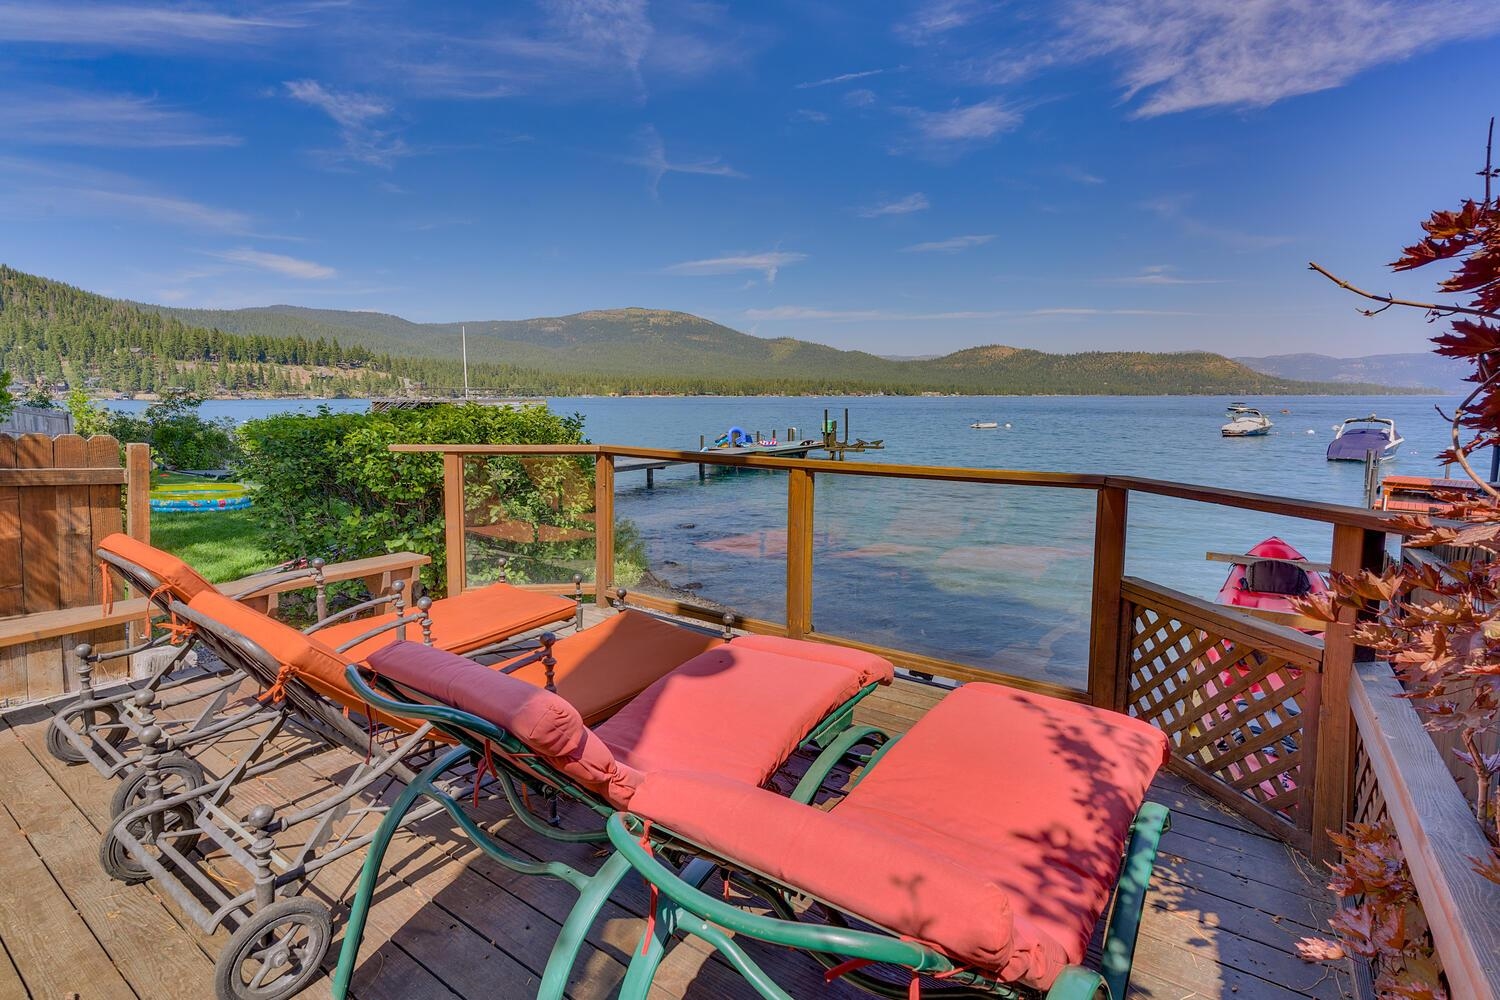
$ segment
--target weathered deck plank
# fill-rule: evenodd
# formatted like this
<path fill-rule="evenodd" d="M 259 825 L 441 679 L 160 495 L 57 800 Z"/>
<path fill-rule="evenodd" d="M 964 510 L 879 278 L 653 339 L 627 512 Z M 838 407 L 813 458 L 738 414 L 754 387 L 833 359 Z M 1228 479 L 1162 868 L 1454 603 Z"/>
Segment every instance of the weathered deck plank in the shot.
<path fill-rule="evenodd" d="M 183 1000 L 210 995 L 211 958 L 226 935 L 203 935 L 146 886 L 116 886 L 90 867 L 111 786 L 86 767 L 67 768 L 46 757 L 41 742 L 45 722 L 29 721 L 0 732 L 0 798 L 10 809 L 0 814 L 0 870 L 23 872 L 24 886 L 0 886 L 0 996 L 89 996 Z M 1174 776 L 1162 775 L 1150 795 L 1173 809 L 1177 823 L 1164 846 L 1144 917 L 1131 997 L 1167 1000 L 1184 997 L 1342 1000 L 1349 995 L 1347 975 L 1300 962 L 1292 949 L 1295 939 L 1321 927 L 1332 907 L 1314 871 L 1279 843 Z M 399 835 L 387 859 L 387 875 L 373 909 L 353 992 L 361 1000 L 458 1000 L 527 995 L 535 986 L 561 922 L 575 895 L 561 882 L 516 875 L 483 855 L 438 815 Z M 568 992 L 574 1000 L 604 1000 L 613 994 L 639 936 L 648 899 L 638 879 L 626 879 L 592 931 Z M 675 947 L 664 966 L 653 1000 L 749 999 L 754 993 L 699 941 Z M 325 749 L 282 768 L 235 794 L 237 811 L 260 801 L 307 801 L 331 788 L 330 777 L 358 765 L 356 754 Z M 499 839 L 522 858 L 552 857 L 591 871 L 600 860 L 589 846 L 560 846 L 539 837 L 488 802 L 480 807 Z M 752 949 L 793 995 L 845 1000 L 859 995 L 844 983 L 823 986 L 820 968 L 803 956 L 752 945 Z M 859 707 L 861 720 L 900 728 L 942 697 L 943 690 L 903 681 L 896 690 L 878 692 Z M 357 854 L 328 866 L 309 891 L 341 915 L 361 863 Z M 137 928 L 109 927 L 109 908 L 96 902 L 111 890 L 130 902 L 116 910 Z M 18 808 L 29 820 L 51 816 L 28 837 L 11 816 Z M 118 950 L 148 932 L 153 947 L 134 957 Z M 38 941 L 33 906 L 47 914 L 45 937 Z M 303 996 L 328 996 L 326 977 Z M 206 761 L 211 770 L 228 758 L 215 750 Z"/>

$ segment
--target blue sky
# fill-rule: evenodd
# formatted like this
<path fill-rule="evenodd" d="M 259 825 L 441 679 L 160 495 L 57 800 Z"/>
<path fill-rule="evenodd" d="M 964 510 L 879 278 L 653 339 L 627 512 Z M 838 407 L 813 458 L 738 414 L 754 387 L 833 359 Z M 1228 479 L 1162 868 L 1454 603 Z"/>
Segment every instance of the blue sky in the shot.
<path fill-rule="evenodd" d="M 387 311 L 418 320 L 515 318 L 628 305 L 688 310 L 762 336 L 791 336 L 887 354 L 931 354 L 988 342 L 1052 349 L 1208 349 L 1236 355 L 1307 351 L 1344 355 L 1423 349 L 1431 329 L 1415 314 L 1359 318 L 1354 300 L 1304 269 L 1310 258 L 1381 291 L 1425 292 L 1437 276 L 1391 277 L 1384 268 L 1428 212 L 1476 191 L 1486 120 L 1500 110 L 1500 4 L 1493 0 L 866 0 L 733 3 L 561 0 L 532 4 L 261 3 L 158 5 L 0 2 L 0 261 L 107 294 L 169 304 L 227 307 L 276 303 Z"/>

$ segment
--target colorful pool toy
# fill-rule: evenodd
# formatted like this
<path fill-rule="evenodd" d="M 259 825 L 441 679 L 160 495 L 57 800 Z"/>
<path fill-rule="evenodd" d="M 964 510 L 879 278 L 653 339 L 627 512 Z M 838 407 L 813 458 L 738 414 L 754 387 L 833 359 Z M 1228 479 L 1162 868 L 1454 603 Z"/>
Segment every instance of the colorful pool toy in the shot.
<path fill-rule="evenodd" d="M 152 512 L 199 512 L 237 510 L 252 507 L 253 500 L 245 486 L 239 483 L 204 482 L 183 482 L 157 484 L 152 490 L 149 505 Z"/>

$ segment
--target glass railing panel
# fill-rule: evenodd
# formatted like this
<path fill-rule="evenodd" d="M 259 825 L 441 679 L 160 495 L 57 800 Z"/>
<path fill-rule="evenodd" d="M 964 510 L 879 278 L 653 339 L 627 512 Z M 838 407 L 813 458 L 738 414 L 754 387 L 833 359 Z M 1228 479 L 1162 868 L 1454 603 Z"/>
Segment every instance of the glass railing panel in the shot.
<path fill-rule="evenodd" d="M 813 623 L 815 631 L 991 671 L 1081 689 L 1086 688 L 1091 604 L 1095 494 L 1090 490 L 918 481 L 823 474 L 817 477 L 815 498 Z"/>
<path fill-rule="evenodd" d="M 631 591 L 678 601 L 717 616 L 725 612 L 780 623 L 785 621 L 786 510 L 787 476 L 784 472 L 705 466 L 701 479 L 697 463 L 648 469 L 641 460 L 620 457 L 615 461 L 615 583 Z"/>
<path fill-rule="evenodd" d="M 589 455 L 559 456 L 469 456 L 464 459 L 465 559 L 468 587 L 484 586 L 503 577 L 513 583 L 571 583 L 575 574 L 592 583 L 595 573 L 595 521 L 594 458 Z"/>

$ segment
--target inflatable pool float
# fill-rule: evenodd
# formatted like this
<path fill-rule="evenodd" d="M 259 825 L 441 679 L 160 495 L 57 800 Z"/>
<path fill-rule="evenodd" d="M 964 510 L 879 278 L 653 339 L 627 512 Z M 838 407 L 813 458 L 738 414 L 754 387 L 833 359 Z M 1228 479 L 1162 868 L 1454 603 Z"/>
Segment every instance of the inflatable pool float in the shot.
<path fill-rule="evenodd" d="M 237 510 L 252 507 L 252 499 L 247 496 L 194 499 L 175 499 L 169 500 L 153 499 L 148 503 L 152 512 L 196 512 Z"/>
<path fill-rule="evenodd" d="M 152 490 L 149 505 L 151 511 L 160 513 L 223 511 L 244 509 L 252 506 L 253 499 L 243 484 L 235 483 L 162 483 Z"/>

